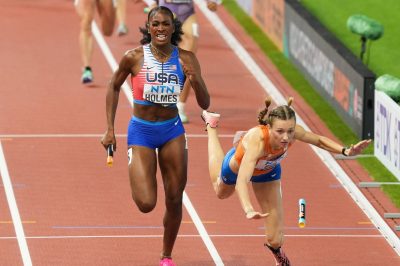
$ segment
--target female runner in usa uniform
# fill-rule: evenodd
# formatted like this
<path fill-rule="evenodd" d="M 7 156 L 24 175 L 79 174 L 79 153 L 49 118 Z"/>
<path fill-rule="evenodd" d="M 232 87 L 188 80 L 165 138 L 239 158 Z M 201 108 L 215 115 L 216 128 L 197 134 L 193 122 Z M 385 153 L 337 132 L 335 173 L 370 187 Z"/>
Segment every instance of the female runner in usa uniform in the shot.
<path fill-rule="evenodd" d="M 212 183 L 218 198 L 223 199 L 229 197 L 236 191 L 238 195 L 245 214 L 248 219 L 263 219 L 266 230 L 265 245 L 273 254 L 277 265 L 286 266 L 290 265 L 289 260 L 281 248 L 283 241 L 283 214 L 281 188 L 281 168 L 280 163 L 286 156 L 289 148 L 295 140 L 305 142 L 334 153 L 341 153 L 346 156 L 352 156 L 361 153 L 369 144 L 372 140 L 364 140 L 347 148 L 323 136 L 317 135 L 296 124 L 295 112 L 290 107 L 292 99 L 288 101 L 287 105 L 279 106 L 273 109 L 268 114 L 268 108 L 272 101 L 268 97 L 265 102 L 266 108 L 258 115 L 259 126 L 254 127 L 247 131 L 242 131 L 234 142 L 234 146 L 225 156 L 219 141 L 217 130 L 219 114 L 203 111 L 202 117 L 205 122 L 208 135 L 208 148 L 209 170 Z M 249 181 L 252 183 L 253 190 L 262 212 L 255 211 L 251 203 L 247 186 Z"/>
<path fill-rule="evenodd" d="M 198 104 L 203 109 L 208 109 L 210 102 L 208 91 L 201 75 L 200 67 L 196 56 L 191 52 L 180 49 L 176 46 L 182 33 L 180 22 L 174 19 L 173 14 L 168 8 L 160 6 L 153 9 L 149 12 L 146 27 L 140 30 L 143 34 L 142 46 L 126 52 L 112 78 L 108 89 L 106 98 L 107 130 L 102 139 L 103 146 L 107 148 L 112 143 L 116 149 L 116 141 L 114 131 L 114 120 L 121 86 L 127 77 L 131 75 L 134 102 L 133 115 L 128 128 L 128 165 L 132 197 L 141 212 L 146 213 L 152 211 L 156 205 L 157 197 L 157 186 L 156 173 L 158 160 L 164 186 L 166 210 L 163 219 L 164 229 L 163 246 L 160 265 L 165 266 L 173 266 L 171 255 L 181 222 L 182 216 L 182 198 L 187 179 L 187 147 L 185 133 L 176 105 L 185 80 L 189 81 L 194 90 Z"/>

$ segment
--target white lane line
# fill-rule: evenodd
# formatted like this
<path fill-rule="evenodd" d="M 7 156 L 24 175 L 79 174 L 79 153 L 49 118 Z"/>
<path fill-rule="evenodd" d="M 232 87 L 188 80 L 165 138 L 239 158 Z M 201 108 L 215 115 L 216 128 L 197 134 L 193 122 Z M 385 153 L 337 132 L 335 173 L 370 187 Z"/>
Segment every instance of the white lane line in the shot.
<path fill-rule="evenodd" d="M 32 265 L 32 263 L 30 255 L 23 228 L 22 223 L 18 209 L 9 174 L 4 154 L 1 142 L 0 143 L 0 175 L 1 175 L 4 188 L 14 227 L 16 235 L 24 266 L 28 266 Z"/>
<path fill-rule="evenodd" d="M 332 154 L 326 151 L 310 145 L 313 150 L 336 178 L 343 186 L 354 201 L 372 222 L 385 238 L 392 248 L 400 255 L 400 239 L 384 220 L 381 216 L 353 182 L 351 179 L 335 160 Z M 199 0 L 193 0 L 197 5 L 209 21 L 216 29 L 227 44 L 235 53 L 245 66 L 268 94 L 272 97 L 275 102 L 279 104 L 285 104 L 286 100 L 279 91 L 240 43 L 229 30 L 217 15 L 217 14 L 208 10 L 205 1 Z M 297 117 L 297 123 L 301 125 L 306 129 L 309 130 L 309 128 L 298 114 Z"/>
<path fill-rule="evenodd" d="M 211 240 L 211 239 L 206 230 L 200 218 L 194 208 L 191 202 L 186 193 L 187 192 L 184 192 L 183 197 L 183 201 L 186 207 L 188 212 L 192 219 L 202 239 L 210 253 L 216 265 L 220 266 L 224 265 L 223 261 Z"/>
<path fill-rule="evenodd" d="M 25 237 L 28 239 L 79 239 L 102 238 L 162 238 L 164 235 L 140 235 L 134 234 L 136 235 L 73 235 L 51 236 L 33 236 Z M 353 234 L 349 235 L 331 234 L 288 234 L 284 237 L 295 238 L 383 238 L 382 234 L 367 234 L 361 235 Z M 249 237 L 264 238 L 265 234 L 218 234 L 214 235 L 209 235 L 210 237 L 215 238 L 247 238 Z M 201 238 L 201 235 L 196 235 L 187 234 L 183 235 L 178 235 L 178 238 Z M 14 239 L 17 237 L 0 237 L 0 240 L 7 240 Z"/>
<path fill-rule="evenodd" d="M 102 134 L 2 134 L 4 135 L 0 135 L 0 139 L 25 138 L 100 138 L 104 135 Z M 128 135 L 124 134 L 116 134 L 116 137 L 125 137 Z"/>
<path fill-rule="evenodd" d="M 221 258 L 218 253 L 208 234 L 200 220 L 198 215 L 190 201 L 185 191 L 183 193 L 183 203 L 185 207 L 189 213 L 207 248 L 216 265 L 220 266 L 224 265 Z M 117 69 L 118 66 L 108 46 L 98 28 L 96 23 L 93 20 L 92 26 L 93 30 L 93 34 L 109 64 L 113 72 Z M 127 98 L 133 108 L 133 98 L 131 94 L 131 91 L 129 87 L 125 82 L 122 87 L 123 91 L 124 91 Z"/>
<path fill-rule="evenodd" d="M 0 135 L 0 140 L 2 139 L 23 138 L 100 138 L 104 135 L 102 134 L 7 134 L 3 135 Z M 188 134 L 185 136 L 192 138 L 207 138 L 207 134 Z M 222 134 L 218 136 L 222 137 L 220 138 L 233 138 L 235 134 Z M 128 135 L 124 134 L 117 134 L 114 136 L 119 137 L 125 137 Z"/>

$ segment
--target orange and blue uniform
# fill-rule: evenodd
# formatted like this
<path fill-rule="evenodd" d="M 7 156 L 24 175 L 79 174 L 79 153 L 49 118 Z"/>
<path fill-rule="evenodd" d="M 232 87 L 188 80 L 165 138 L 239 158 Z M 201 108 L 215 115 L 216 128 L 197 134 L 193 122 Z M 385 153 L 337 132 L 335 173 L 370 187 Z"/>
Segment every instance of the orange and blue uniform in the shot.
<path fill-rule="evenodd" d="M 267 182 L 276 180 L 280 179 L 281 175 L 281 168 L 280 163 L 287 155 L 287 151 L 291 144 L 287 145 L 289 146 L 278 150 L 272 150 L 269 143 L 269 130 L 268 126 L 261 125 L 257 126 L 262 130 L 263 134 L 264 144 L 265 142 L 264 150 L 266 155 L 258 159 L 256 164 L 250 181 L 255 182 Z M 237 173 L 235 173 L 229 168 L 229 162 L 233 156 L 239 166 L 242 162 L 243 157 L 245 153 L 245 150 L 242 143 L 242 138 L 237 145 L 237 146 L 232 148 L 225 156 L 223 162 L 220 176 L 223 182 L 227 184 L 235 184 L 237 179 Z"/>

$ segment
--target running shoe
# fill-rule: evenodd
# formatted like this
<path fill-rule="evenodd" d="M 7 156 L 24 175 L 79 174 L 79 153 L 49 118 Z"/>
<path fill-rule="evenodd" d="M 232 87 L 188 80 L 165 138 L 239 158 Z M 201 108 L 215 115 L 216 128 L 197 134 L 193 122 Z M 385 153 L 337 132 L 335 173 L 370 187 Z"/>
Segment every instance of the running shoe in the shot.
<path fill-rule="evenodd" d="M 172 260 L 171 258 L 164 258 L 160 260 L 160 266 L 176 266 Z"/>
<path fill-rule="evenodd" d="M 128 29 L 126 25 L 124 24 L 120 24 L 117 30 L 118 36 L 123 36 L 127 34 L 128 33 Z"/>
<path fill-rule="evenodd" d="M 83 71 L 82 75 L 81 80 L 83 84 L 91 83 L 93 80 L 93 75 L 91 69 L 85 68 Z"/>
<path fill-rule="evenodd" d="M 209 112 L 205 110 L 203 110 L 201 117 L 206 124 L 207 125 L 208 125 L 212 128 L 216 128 L 218 127 L 218 123 L 220 118 L 220 114 L 213 112 Z"/>
<path fill-rule="evenodd" d="M 275 249 L 267 245 L 264 246 L 268 247 L 271 250 L 274 256 L 276 262 L 276 266 L 289 266 L 291 265 L 289 260 L 285 253 L 283 252 L 282 248 Z"/>

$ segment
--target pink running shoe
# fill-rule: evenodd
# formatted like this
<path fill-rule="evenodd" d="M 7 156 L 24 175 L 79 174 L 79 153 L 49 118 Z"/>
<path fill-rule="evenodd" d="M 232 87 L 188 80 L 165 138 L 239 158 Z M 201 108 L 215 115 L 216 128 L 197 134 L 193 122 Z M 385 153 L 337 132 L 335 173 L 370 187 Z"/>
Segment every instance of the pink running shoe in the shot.
<path fill-rule="evenodd" d="M 203 110 L 203 112 L 201 116 L 203 120 L 206 124 L 206 125 L 208 124 L 211 128 L 215 128 L 218 127 L 218 123 L 220 118 L 220 114 L 212 112 L 209 112 L 205 110 Z"/>
<path fill-rule="evenodd" d="M 176 266 L 172 260 L 171 258 L 164 258 L 160 260 L 160 266 Z"/>

